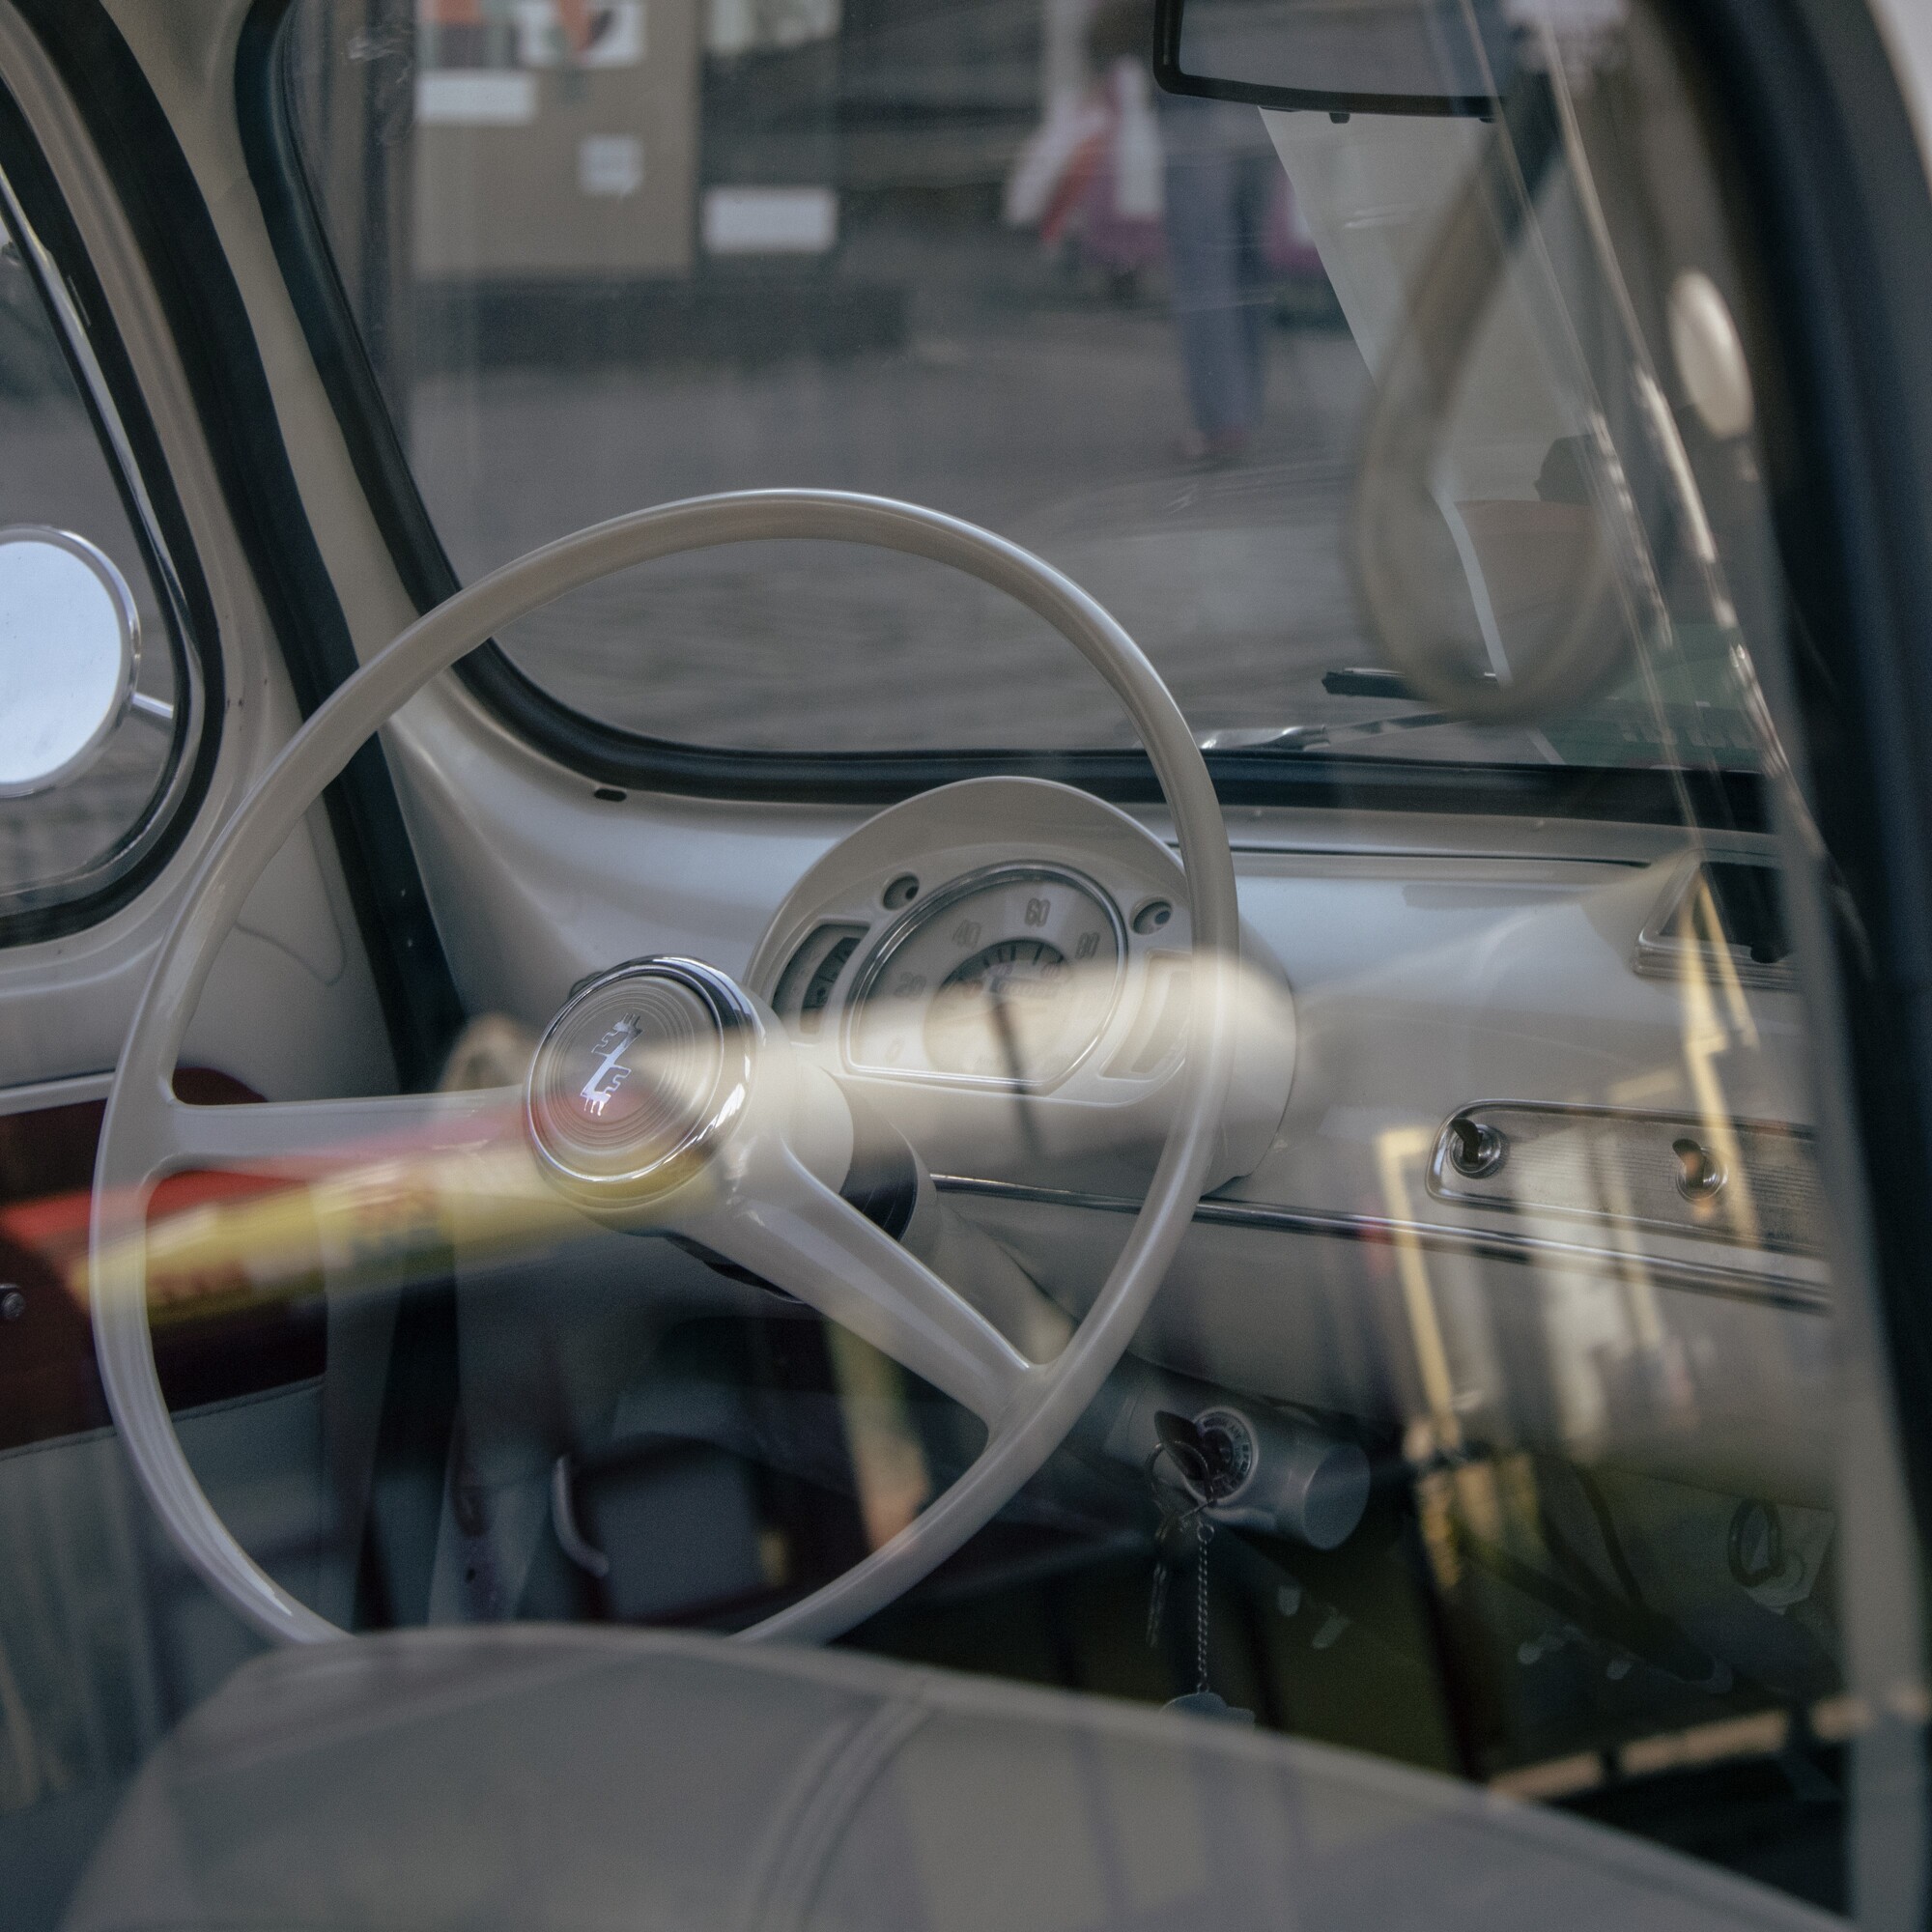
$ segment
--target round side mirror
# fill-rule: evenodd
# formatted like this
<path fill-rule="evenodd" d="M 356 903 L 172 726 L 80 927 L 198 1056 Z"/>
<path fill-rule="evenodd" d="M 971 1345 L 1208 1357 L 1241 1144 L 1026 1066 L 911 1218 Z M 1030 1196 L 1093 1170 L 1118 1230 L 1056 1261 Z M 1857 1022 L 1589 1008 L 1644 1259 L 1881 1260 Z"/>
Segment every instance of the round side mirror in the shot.
<path fill-rule="evenodd" d="M 115 564 L 98 547 L 73 534 L 43 526 L 17 526 L 0 529 L 0 797 L 29 796 L 72 781 L 91 767 L 130 705 L 139 660 L 139 622 L 130 587 Z"/>

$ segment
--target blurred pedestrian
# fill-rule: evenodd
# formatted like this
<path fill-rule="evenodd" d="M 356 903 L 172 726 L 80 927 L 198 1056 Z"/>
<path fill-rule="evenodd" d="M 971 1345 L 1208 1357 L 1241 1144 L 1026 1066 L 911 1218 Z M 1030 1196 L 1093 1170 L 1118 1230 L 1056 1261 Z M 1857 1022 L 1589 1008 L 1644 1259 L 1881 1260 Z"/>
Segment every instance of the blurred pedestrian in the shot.
<path fill-rule="evenodd" d="M 1252 105 L 1159 94 L 1157 117 L 1163 170 L 1163 224 L 1172 307 L 1178 329 L 1193 428 L 1182 441 L 1182 453 L 1193 462 L 1229 462 L 1243 454 L 1262 422 L 1264 396 L 1267 334 L 1281 264 L 1285 175 L 1258 110 Z M 1130 60 L 1149 81 L 1153 30 L 1152 0 L 1102 0 L 1090 25 L 1089 43 L 1095 66 L 1106 72 Z"/>
<path fill-rule="evenodd" d="M 1283 170 L 1258 110 L 1252 105 L 1162 94 L 1159 118 L 1165 154 L 1165 227 L 1172 305 L 1179 336 L 1194 428 L 1183 452 L 1197 461 L 1227 462 L 1240 458 L 1263 423 L 1267 340 L 1277 276 L 1272 230 L 1281 225 Z"/>

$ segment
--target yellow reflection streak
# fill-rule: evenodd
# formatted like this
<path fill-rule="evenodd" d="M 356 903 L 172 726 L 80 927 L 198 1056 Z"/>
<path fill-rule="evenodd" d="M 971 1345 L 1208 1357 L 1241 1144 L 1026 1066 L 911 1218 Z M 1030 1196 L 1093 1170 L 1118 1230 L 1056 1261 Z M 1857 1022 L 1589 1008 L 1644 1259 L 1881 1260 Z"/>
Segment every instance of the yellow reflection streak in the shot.
<path fill-rule="evenodd" d="M 1730 1212 L 1739 1239 L 1752 1248 L 1762 1245 L 1760 1224 L 1716 1062 L 1737 1040 L 1753 1048 L 1758 1038 L 1708 887 L 1700 884 L 1694 919 L 1704 944 L 1686 950 L 1682 966 L 1684 1056 L 1699 1121 L 1728 1179 L 1720 1199 Z M 1736 1036 L 1724 1022 L 1705 966 L 1715 963 L 1726 996 L 1724 1004 L 1740 1022 Z"/>
<path fill-rule="evenodd" d="M 531 1162 L 513 1119 L 506 1119 L 497 1137 L 481 1146 L 413 1152 L 389 1146 L 375 1151 L 348 1145 L 331 1156 L 270 1164 L 242 1179 L 261 1181 L 262 1190 L 163 1211 L 140 1234 L 102 1258 L 104 1282 L 141 1280 L 144 1261 L 149 1304 L 156 1319 L 206 1313 L 240 1299 L 278 1299 L 315 1291 L 319 1266 L 331 1293 L 386 1289 L 444 1263 L 452 1249 L 481 1261 L 511 1259 L 587 1233 L 592 1226 L 542 1179 Z M 90 1293 L 89 1263 L 82 1254 L 68 1268 L 69 1293 L 84 1304 Z"/>
<path fill-rule="evenodd" d="M 890 1358 L 837 1323 L 827 1323 L 826 1334 L 869 1548 L 877 1549 L 913 1520 L 931 1493 L 931 1475 L 906 1402 L 903 1374 Z"/>
<path fill-rule="evenodd" d="M 1387 1217 L 1392 1224 L 1396 1264 L 1421 1390 L 1428 1410 L 1425 1444 L 1412 1428 L 1408 1445 L 1411 1462 L 1425 1463 L 1435 1453 L 1454 1458 L 1463 1446 L 1450 1360 L 1424 1251 L 1413 1227 L 1414 1215 L 1407 1176 L 1411 1166 L 1427 1160 L 1435 1139 L 1426 1127 L 1389 1129 L 1376 1136 L 1377 1160 Z M 1430 1469 L 1415 1484 L 1424 1541 L 1440 1587 L 1449 1591 L 1461 1580 L 1462 1567 L 1453 1515 L 1458 1505 L 1477 1531 L 1492 1541 L 1500 1540 L 1502 1515 L 1492 1473 L 1486 1464 L 1467 1464 L 1453 1471 Z"/>
<path fill-rule="evenodd" d="M 1392 1223 L 1398 1272 L 1420 1382 L 1437 1446 L 1448 1452 L 1461 1447 L 1462 1436 L 1447 1351 L 1429 1281 L 1426 1257 L 1411 1225 L 1414 1218 L 1406 1174 L 1406 1164 L 1429 1156 L 1435 1138 L 1424 1128 L 1388 1129 L 1377 1136 L 1377 1157 L 1386 1214 Z"/>
<path fill-rule="evenodd" d="M 1639 1209 L 1630 1188 L 1628 1176 L 1610 1159 L 1593 1158 L 1592 1167 L 1599 1190 L 1605 1236 L 1622 1261 L 1617 1277 L 1630 1317 L 1634 1348 L 1652 1360 L 1662 1360 L 1666 1348 L 1667 1332 L 1647 1258 L 1640 1245 Z"/>

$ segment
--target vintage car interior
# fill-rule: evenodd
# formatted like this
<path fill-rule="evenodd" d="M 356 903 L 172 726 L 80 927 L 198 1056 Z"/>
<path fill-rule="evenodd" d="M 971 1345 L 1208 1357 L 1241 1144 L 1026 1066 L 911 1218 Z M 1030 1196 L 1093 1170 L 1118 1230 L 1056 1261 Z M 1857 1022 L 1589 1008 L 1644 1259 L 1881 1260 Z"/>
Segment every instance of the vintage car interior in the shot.
<path fill-rule="evenodd" d="M 1434 1926 L 1923 1924 L 1926 1469 L 1923 673 L 1932 37 L 1901 0 L 0 0 L 0 1923 L 39 1928 Z"/>

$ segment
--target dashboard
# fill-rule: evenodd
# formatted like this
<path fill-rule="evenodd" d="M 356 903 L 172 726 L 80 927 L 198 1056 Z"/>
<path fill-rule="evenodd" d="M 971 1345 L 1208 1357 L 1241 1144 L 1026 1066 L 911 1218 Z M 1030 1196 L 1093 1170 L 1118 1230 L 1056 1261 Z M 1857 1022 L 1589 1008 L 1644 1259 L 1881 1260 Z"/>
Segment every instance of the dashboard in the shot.
<path fill-rule="evenodd" d="M 1430 1413 L 1441 1435 L 1581 1447 L 1672 1477 L 1818 1500 L 1828 1492 L 1833 1449 L 1812 1422 L 1829 1414 L 1829 1297 L 1796 989 L 1764 921 L 1710 942 L 1712 879 L 1733 899 L 1766 878 L 1756 847 L 1701 858 L 1667 831 L 1626 838 L 1624 851 L 1542 857 L 1239 848 L 1243 914 L 1243 1052 L 1216 1182 L 1136 1347 L 1147 1358 L 1205 1379 L 1359 1420 Z M 945 786 L 884 811 L 825 851 L 792 887 L 753 952 L 749 979 L 810 1055 L 895 1122 L 957 1205 L 1073 1314 L 1088 1306 L 1123 1236 L 1168 1119 L 1163 1103 L 1185 1046 L 1186 882 L 1171 850 L 1139 822 L 1085 794 L 1025 779 Z"/>
<path fill-rule="evenodd" d="M 1230 807 L 1251 1006 L 1216 1180 L 1134 1347 L 1143 1358 L 1221 1385 L 1381 1428 L 1428 1414 L 1441 1433 L 1613 1458 L 1672 1479 L 1804 1501 L 1829 1496 L 1835 1463 L 1831 1269 L 1820 1253 L 1805 1006 L 1773 934 L 1739 926 L 1740 945 L 1709 945 L 1694 885 L 1710 865 L 1768 871 L 1773 840 L 1665 825 Z M 532 762 L 478 787 L 418 783 L 417 823 L 435 875 L 466 883 L 438 899 L 468 1005 L 540 1025 L 574 980 L 626 956 L 670 952 L 714 959 L 779 1010 L 799 1048 L 895 1124 L 961 1214 L 998 1240 L 1070 1315 L 1084 1310 L 1121 1247 L 1166 1131 L 1181 1037 L 1159 989 L 1185 966 L 1186 884 L 1158 811 L 1130 814 L 1065 786 L 1009 777 L 943 787 L 875 812 L 658 800 L 577 810 L 569 841 L 552 833 L 573 781 Z M 1080 945 L 1079 895 L 1030 928 L 1026 872 L 1049 874 L 1100 905 L 1100 992 L 1044 999 L 1009 1062 L 996 1009 Z M 1510 1141 L 1500 1168 L 1465 1174 L 1447 1155 L 1452 1123 L 1467 1117 Z M 1691 1138 L 1727 1172 L 1716 1192 L 1679 1191 Z M 952 1035 L 940 990 L 953 975 L 964 1036 Z M 507 946 L 503 905 L 525 908 Z"/>

